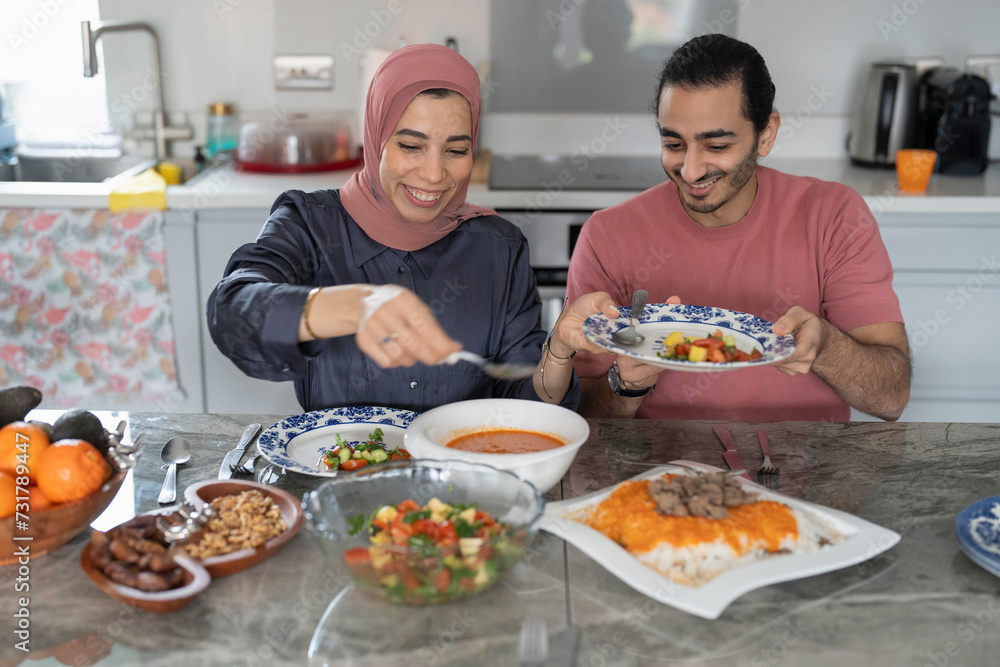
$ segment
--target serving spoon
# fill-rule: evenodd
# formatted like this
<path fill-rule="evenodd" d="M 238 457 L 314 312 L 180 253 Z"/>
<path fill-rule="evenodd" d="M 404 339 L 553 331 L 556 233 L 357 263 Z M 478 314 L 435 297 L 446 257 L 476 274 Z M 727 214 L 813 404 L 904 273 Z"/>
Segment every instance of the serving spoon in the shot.
<path fill-rule="evenodd" d="M 624 346 L 634 346 L 644 341 L 645 337 L 636 330 L 636 324 L 648 297 L 648 291 L 640 289 L 634 292 L 633 297 L 630 322 L 629 326 L 623 329 L 616 331 L 612 334 L 613 341 Z"/>
<path fill-rule="evenodd" d="M 177 465 L 188 462 L 191 457 L 191 446 L 183 436 L 173 436 L 166 442 L 161 451 L 161 460 L 168 465 L 167 472 L 158 499 L 159 504 L 166 504 L 173 503 L 176 499 L 176 473 Z"/>

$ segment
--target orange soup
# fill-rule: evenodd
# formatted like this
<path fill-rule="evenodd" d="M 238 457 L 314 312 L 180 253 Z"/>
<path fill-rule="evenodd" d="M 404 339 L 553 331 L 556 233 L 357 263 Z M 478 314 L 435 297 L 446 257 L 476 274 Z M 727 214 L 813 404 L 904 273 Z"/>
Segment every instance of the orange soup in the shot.
<path fill-rule="evenodd" d="M 459 436 L 446 443 L 447 447 L 474 452 L 496 454 L 519 454 L 537 452 L 556 448 L 566 444 L 555 437 L 541 433 L 531 431 L 512 429 L 494 429 L 474 432 Z"/>

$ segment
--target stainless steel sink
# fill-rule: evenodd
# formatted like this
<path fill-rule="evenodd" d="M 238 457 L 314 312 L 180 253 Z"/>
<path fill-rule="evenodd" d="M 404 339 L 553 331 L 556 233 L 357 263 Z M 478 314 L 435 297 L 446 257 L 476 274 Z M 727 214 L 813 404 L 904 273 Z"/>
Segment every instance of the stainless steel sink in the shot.
<path fill-rule="evenodd" d="M 17 163 L 0 172 L 0 180 L 5 181 L 32 182 L 99 183 L 140 173 L 156 164 L 154 159 L 131 155 L 123 155 L 115 157 L 82 156 L 70 154 L 48 156 L 19 155 Z"/>

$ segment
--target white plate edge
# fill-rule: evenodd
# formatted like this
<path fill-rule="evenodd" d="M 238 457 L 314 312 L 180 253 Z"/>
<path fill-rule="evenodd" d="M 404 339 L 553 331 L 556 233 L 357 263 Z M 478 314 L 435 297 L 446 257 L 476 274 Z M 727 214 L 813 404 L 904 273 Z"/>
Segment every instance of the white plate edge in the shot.
<path fill-rule="evenodd" d="M 836 524 L 845 524 L 855 531 L 841 543 L 814 553 L 783 556 L 778 559 L 768 559 L 740 566 L 719 575 L 700 587 L 691 587 L 676 583 L 640 562 L 616 543 L 597 531 L 581 523 L 561 518 L 562 514 L 604 499 L 622 482 L 578 498 L 548 504 L 539 527 L 570 542 L 632 588 L 665 604 L 707 619 L 716 619 L 731 602 L 748 592 L 769 585 L 842 569 L 864 562 L 893 547 L 901 538 L 898 533 L 845 512 L 767 490 L 744 479 L 742 484 L 767 497 L 775 498 L 791 506 L 809 511 Z M 656 477 L 671 469 L 667 464 L 623 481 L 633 481 Z M 716 473 L 720 468 L 692 461 L 678 460 L 671 463 Z M 681 596 L 649 594 L 650 590 L 681 590 Z"/>

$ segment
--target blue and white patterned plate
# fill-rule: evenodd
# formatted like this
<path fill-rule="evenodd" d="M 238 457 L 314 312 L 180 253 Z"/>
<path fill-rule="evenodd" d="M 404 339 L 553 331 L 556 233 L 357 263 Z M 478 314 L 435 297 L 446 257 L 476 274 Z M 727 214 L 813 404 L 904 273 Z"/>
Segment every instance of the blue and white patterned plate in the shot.
<path fill-rule="evenodd" d="M 973 503 L 960 512 L 956 520 L 956 533 L 961 549 L 971 560 L 996 576 L 1000 577 L 1000 495 Z"/>
<path fill-rule="evenodd" d="M 418 416 L 415 412 L 383 407 L 357 407 L 337 408 L 310 412 L 290 417 L 265 429 L 259 437 L 257 446 L 262 456 L 269 461 L 290 471 L 316 476 L 335 477 L 339 472 L 327 470 L 321 460 L 322 454 L 334 447 L 337 433 L 352 446 L 369 439 L 369 434 L 376 428 L 382 428 L 384 443 L 389 450 L 403 446 L 405 428 Z"/>
<path fill-rule="evenodd" d="M 694 372 L 711 372 L 763 366 L 782 360 L 794 352 L 796 345 L 792 335 L 777 336 L 771 332 L 772 323 L 752 314 L 711 307 L 682 304 L 647 304 L 642 311 L 636 328 L 646 339 L 636 346 L 623 347 L 613 341 L 613 333 L 628 326 L 631 318 L 631 307 L 619 307 L 620 316 L 612 321 L 602 314 L 591 316 L 584 322 L 583 331 L 589 340 L 615 354 L 633 357 L 647 364 L 675 370 Z M 751 354 L 754 348 L 761 351 L 762 357 L 753 361 L 733 362 L 695 362 L 660 358 L 656 353 L 667 349 L 663 342 L 672 332 L 679 331 L 686 336 L 706 337 L 716 329 L 735 337 L 737 348 Z"/>

